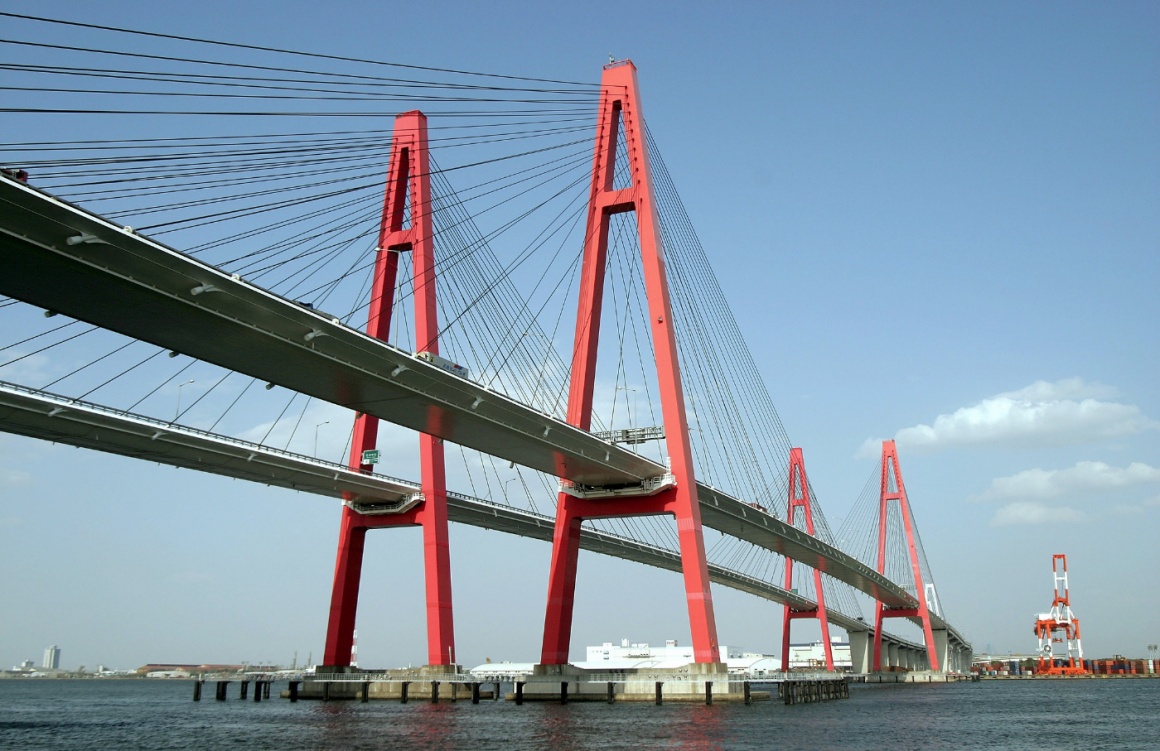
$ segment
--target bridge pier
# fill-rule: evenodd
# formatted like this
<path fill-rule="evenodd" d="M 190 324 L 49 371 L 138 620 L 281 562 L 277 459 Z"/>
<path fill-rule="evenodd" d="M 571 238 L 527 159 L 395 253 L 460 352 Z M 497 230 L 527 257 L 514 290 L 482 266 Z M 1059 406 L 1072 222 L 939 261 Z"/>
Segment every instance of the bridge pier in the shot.
<path fill-rule="evenodd" d="M 946 629 L 934 629 L 932 633 L 934 640 L 934 645 L 928 645 L 932 650 L 938 663 L 943 670 L 948 672 L 954 670 L 950 663 L 950 655 L 948 633 Z"/>
<path fill-rule="evenodd" d="M 869 632 L 865 631 L 852 631 L 848 633 L 852 665 L 852 671 L 856 674 L 864 674 L 869 673 L 871 668 L 869 647 L 870 643 Z"/>

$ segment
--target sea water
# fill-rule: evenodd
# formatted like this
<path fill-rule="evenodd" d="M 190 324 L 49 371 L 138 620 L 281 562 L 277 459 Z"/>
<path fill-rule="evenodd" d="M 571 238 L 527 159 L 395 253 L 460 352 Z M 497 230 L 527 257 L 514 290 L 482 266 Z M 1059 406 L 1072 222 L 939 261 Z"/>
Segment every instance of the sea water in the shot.
<path fill-rule="evenodd" d="M 234 682 L 226 702 L 215 702 L 212 683 L 206 683 L 201 702 L 193 702 L 193 684 L 187 680 L 0 680 L 0 748 L 27 749 L 404 749 L 550 749 L 564 751 L 625 749 L 975 749 L 1023 751 L 1071 749 L 1120 751 L 1160 749 L 1160 679 L 1004 680 L 942 684 L 853 685 L 849 699 L 789 706 L 776 701 L 744 704 L 573 703 L 569 704 L 490 702 L 427 703 L 290 701 L 276 698 L 277 683 L 267 701 L 241 700 Z"/>

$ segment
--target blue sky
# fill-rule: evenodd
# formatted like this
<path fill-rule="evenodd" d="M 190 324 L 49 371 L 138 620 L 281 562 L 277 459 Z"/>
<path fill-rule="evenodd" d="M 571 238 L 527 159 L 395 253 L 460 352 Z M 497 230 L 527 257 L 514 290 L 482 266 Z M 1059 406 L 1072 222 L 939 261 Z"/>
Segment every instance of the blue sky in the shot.
<path fill-rule="evenodd" d="M 664 3 L 330 3 L 208 3 L 3 3 L 15 11 L 258 44 L 444 67 L 596 82 L 609 54 L 637 63 L 646 116 L 791 438 L 804 449 L 809 476 L 831 520 L 844 516 L 875 465 L 865 442 L 892 437 L 899 441 L 903 472 L 944 607 L 979 650 L 1031 651 L 1033 614 L 1050 607 L 1052 553 L 1069 555 L 1072 598 L 1090 655 L 1144 655 L 1145 644 L 1159 642 L 1160 606 L 1146 589 L 1160 568 L 1160 389 L 1156 385 L 1160 346 L 1160 13 L 1153 3 Z M 65 665 L 133 667 L 148 661 L 281 661 L 321 654 L 338 518 L 338 509 L 311 497 L 0 435 L 0 663 L 7 667 L 59 643 Z M 546 545 L 455 526 L 452 533 L 460 661 L 532 660 L 538 652 L 549 551 Z M 610 639 L 688 638 L 678 577 L 590 556 L 583 559 L 573 651 Z M 397 665 L 424 659 L 418 533 L 382 532 L 371 535 L 360 611 L 363 664 Z M 720 642 L 774 652 L 781 609 L 717 587 Z"/>

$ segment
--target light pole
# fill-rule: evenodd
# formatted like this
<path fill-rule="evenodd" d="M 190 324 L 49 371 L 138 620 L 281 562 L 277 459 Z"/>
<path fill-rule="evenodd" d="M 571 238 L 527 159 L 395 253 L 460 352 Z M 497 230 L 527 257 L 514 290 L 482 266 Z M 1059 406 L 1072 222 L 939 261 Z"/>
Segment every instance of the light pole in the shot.
<path fill-rule="evenodd" d="M 635 411 L 636 394 L 636 390 L 635 388 L 616 386 L 617 391 L 633 392 L 633 400 L 632 404 L 629 404 L 626 392 L 626 408 L 629 413 L 630 428 L 635 427 L 634 418 L 633 416 Z"/>
<path fill-rule="evenodd" d="M 185 382 L 178 385 L 177 390 L 177 395 L 175 415 L 174 422 L 179 418 L 181 411 L 181 389 L 186 385 L 194 383 L 195 379 L 190 379 Z"/>
<path fill-rule="evenodd" d="M 318 446 L 318 432 L 320 427 L 324 425 L 329 424 L 329 420 L 316 424 L 314 432 L 314 456 L 317 457 L 318 453 L 317 444 Z"/>

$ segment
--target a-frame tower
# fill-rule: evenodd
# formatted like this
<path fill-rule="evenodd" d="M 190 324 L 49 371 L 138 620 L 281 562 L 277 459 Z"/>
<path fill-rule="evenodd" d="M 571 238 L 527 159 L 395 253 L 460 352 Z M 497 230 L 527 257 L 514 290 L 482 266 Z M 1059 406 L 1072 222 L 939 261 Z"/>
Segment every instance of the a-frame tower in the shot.
<path fill-rule="evenodd" d="M 782 640 L 782 672 L 789 671 L 790 635 L 792 621 L 801 618 L 815 618 L 819 621 L 827 671 L 835 671 L 821 572 L 814 568 L 813 574 L 816 596 L 816 607 L 809 610 L 793 610 L 788 603 L 784 605 Z M 810 487 L 806 475 L 802 450 L 795 447 L 790 450 L 787 524 L 794 525 L 796 512 L 800 509 L 804 517 L 805 530 L 810 536 L 815 536 Z M 785 561 L 785 589 L 792 591 L 794 560 L 786 556 Z"/>
<path fill-rule="evenodd" d="M 346 666 L 350 664 L 366 530 L 373 528 L 409 525 L 422 526 L 429 665 L 454 665 L 455 659 L 444 454 L 442 440 L 428 434 L 420 434 L 421 493 L 401 508 L 380 514 L 368 507 L 356 507 L 349 500 L 344 504 L 324 658 L 325 666 Z M 429 162 L 426 116 L 417 110 L 396 116 L 371 294 L 367 334 L 386 342 L 390 328 L 399 258 L 404 252 L 411 252 L 415 293 L 415 344 L 417 352 L 438 355 L 436 293 Z M 374 468 L 365 452 L 375 450 L 379 418 L 361 413 L 357 415 L 348 466 L 368 472 Z"/>
<path fill-rule="evenodd" d="M 933 672 L 940 672 L 940 663 L 931 621 L 924 578 L 919 561 L 918 550 L 910 506 L 906 493 L 894 440 L 885 440 L 882 445 L 877 571 L 881 574 L 885 573 L 889 504 L 896 503 L 900 514 L 908 558 L 911 568 L 916 592 L 917 606 L 913 608 L 886 609 L 881 601 L 876 601 L 875 628 L 873 646 L 872 669 L 876 672 L 881 671 L 882 633 L 883 619 L 891 617 L 903 617 L 917 619 L 922 628 L 929 661 L 929 669 Z"/>
<path fill-rule="evenodd" d="M 631 212 L 636 214 L 652 341 L 656 357 L 658 387 L 671 475 L 640 496 L 607 498 L 563 483 L 557 507 L 541 663 L 547 666 L 568 663 L 581 526 L 585 518 L 662 514 L 672 514 L 676 519 L 695 660 L 699 663 L 718 663 L 720 659 L 672 313 L 635 66 L 626 60 L 604 66 L 582 266 L 567 416 L 567 422 L 584 430 L 590 430 L 610 221 L 612 214 Z M 623 137 L 631 184 L 618 190 L 614 185 L 619 141 Z"/>

